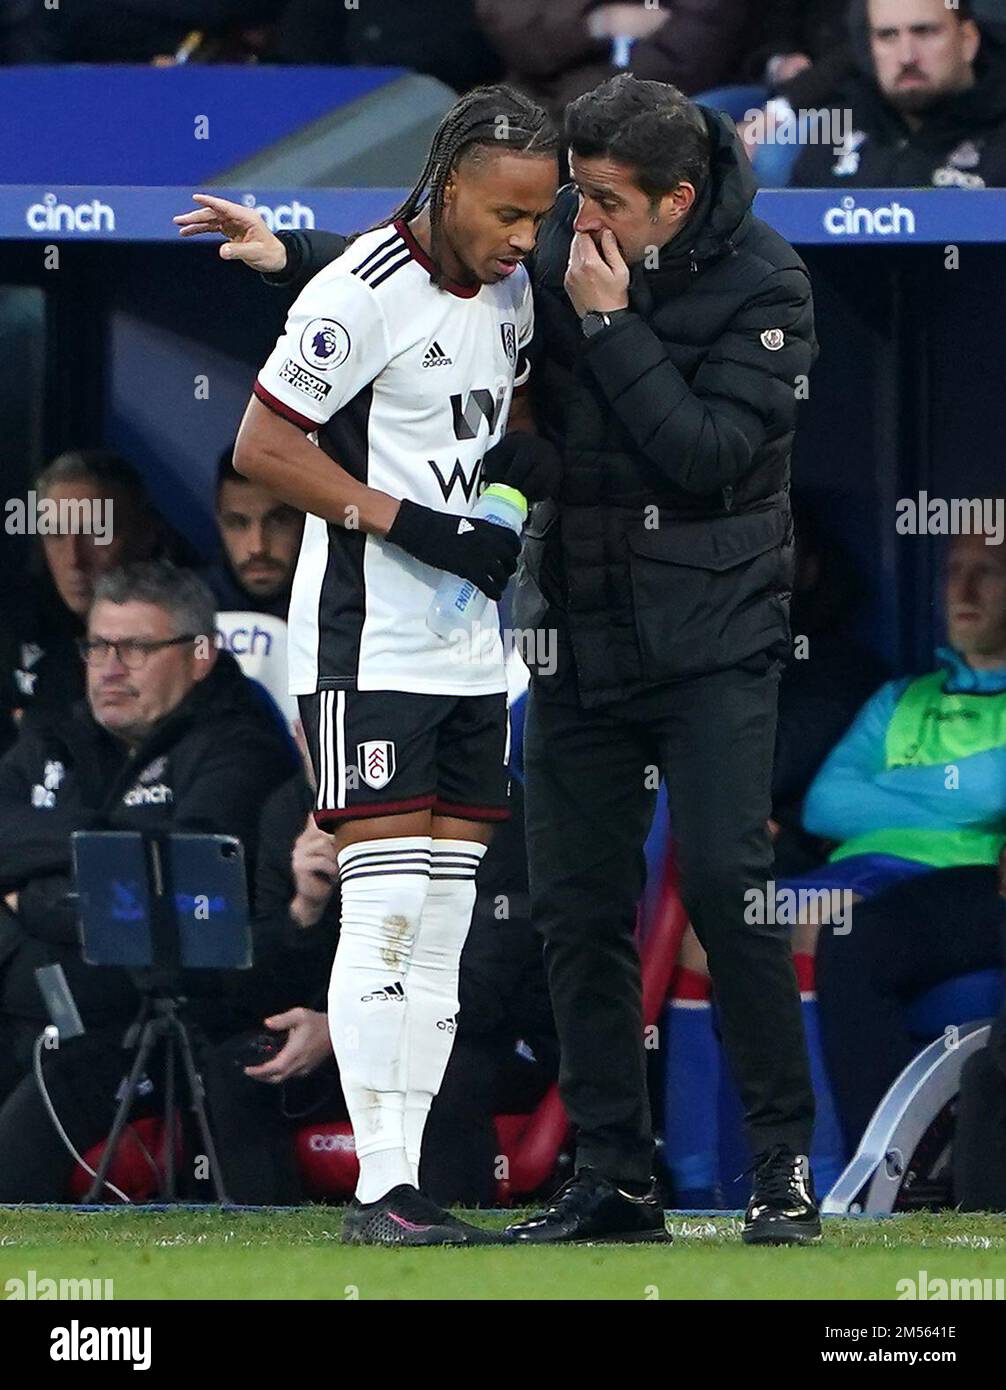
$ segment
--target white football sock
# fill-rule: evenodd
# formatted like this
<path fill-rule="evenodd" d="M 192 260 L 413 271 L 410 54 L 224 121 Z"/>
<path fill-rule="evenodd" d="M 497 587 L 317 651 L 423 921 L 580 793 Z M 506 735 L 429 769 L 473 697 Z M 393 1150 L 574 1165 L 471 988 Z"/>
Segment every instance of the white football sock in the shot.
<path fill-rule="evenodd" d="M 405 1148 L 406 976 L 428 888 L 431 847 L 430 836 L 410 836 L 354 843 L 340 851 L 341 925 L 328 996 L 329 1026 L 343 1091 L 352 1124 L 361 1173 L 355 1194 L 361 1202 L 374 1202 L 396 1185 L 414 1181 Z"/>
<path fill-rule="evenodd" d="M 458 990 L 460 961 L 476 902 L 476 873 L 487 846 L 471 841 L 433 839 L 429 888 L 423 908 L 417 939 L 413 947 L 407 979 L 408 1001 L 406 1016 L 407 1043 L 406 1092 L 404 1121 L 406 1146 L 413 1181 L 417 1186 L 423 1133 L 433 1099 L 439 1091 L 453 1047 L 459 1007 Z"/>

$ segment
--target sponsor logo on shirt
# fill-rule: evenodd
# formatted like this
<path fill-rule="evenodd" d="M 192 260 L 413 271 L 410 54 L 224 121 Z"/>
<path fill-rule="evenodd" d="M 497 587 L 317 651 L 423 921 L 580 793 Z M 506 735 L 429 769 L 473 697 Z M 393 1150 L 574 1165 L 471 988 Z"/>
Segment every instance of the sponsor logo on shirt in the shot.
<path fill-rule="evenodd" d="M 56 794 L 65 779 L 65 766 L 60 760 L 47 760 L 44 765 L 42 781 L 33 785 L 31 789 L 30 798 L 31 805 L 37 809 L 54 809 L 56 802 Z"/>
<path fill-rule="evenodd" d="M 932 181 L 933 187 L 956 187 L 972 189 L 985 188 L 986 184 L 984 179 L 978 174 L 967 173 L 956 167 L 943 166 L 934 170 Z"/>
<path fill-rule="evenodd" d="M 973 169 L 980 163 L 981 155 L 977 146 L 973 140 L 967 139 L 949 154 L 947 164 L 957 169 Z"/>
<path fill-rule="evenodd" d="M 305 362 L 319 370 L 328 371 L 340 366 L 349 356 L 351 345 L 350 335 L 343 325 L 334 319 L 317 318 L 310 321 L 303 330 L 300 342 L 301 355 Z"/>
<path fill-rule="evenodd" d="M 303 394 L 316 401 L 322 402 L 331 390 L 330 384 L 323 381 L 309 372 L 292 359 L 287 358 L 280 369 L 278 374 L 282 380 L 286 381 Z"/>
<path fill-rule="evenodd" d="M 477 462 L 470 477 L 467 476 L 460 460 L 455 459 L 450 477 L 446 478 L 435 460 L 427 460 L 434 473 L 445 501 L 450 502 L 456 486 L 460 487 L 466 502 L 470 503 L 476 492 L 479 479 L 481 475 L 482 461 Z"/>
<path fill-rule="evenodd" d="M 428 348 L 422 359 L 422 369 L 453 365 L 453 360 L 443 350 L 438 342 L 434 340 Z"/>
<path fill-rule="evenodd" d="M 162 805 L 171 804 L 173 800 L 173 793 L 171 788 L 162 782 L 154 785 L 136 785 L 123 795 L 122 804 L 129 807 L 136 807 L 146 805 Z"/>
<path fill-rule="evenodd" d="M 500 386 L 495 394 L 487 388 L 476 388 L 465 395 L 455 394 L 450 397 L 455 437 L 459 442 L 477 439 L 483 419 L 488 427 L 488 434 L 492 435 L 503 406 L 506 390 L 505 386 Z"/>
<path fill-rule="evenodd" d="M 851 177 L 858 172 L 861 158 L 860 149 L 867 139 L 866 133 L 862 131 L 852 131 L 846 135 L 837 151 L 838 157 L 832 169 L 833 175 L 837 177 Z"/>

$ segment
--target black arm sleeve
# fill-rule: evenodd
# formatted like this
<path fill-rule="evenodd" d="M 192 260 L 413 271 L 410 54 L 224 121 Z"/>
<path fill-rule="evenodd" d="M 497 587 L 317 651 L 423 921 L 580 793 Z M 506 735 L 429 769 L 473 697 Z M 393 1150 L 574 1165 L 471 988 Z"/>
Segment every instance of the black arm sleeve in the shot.
<path fill-rule="evenodd" d="M 322 231 L 291 231 L 277 234 L 287 251 L 287 263 L 282 271 L 270 274 L 263 274 L 261 278 L 270 285 L 286 290 L 292 297 L 296 297 L 313 277 L 328 264 L 342 254 L 348 243 L 348 238 L 340 234 Z"/>

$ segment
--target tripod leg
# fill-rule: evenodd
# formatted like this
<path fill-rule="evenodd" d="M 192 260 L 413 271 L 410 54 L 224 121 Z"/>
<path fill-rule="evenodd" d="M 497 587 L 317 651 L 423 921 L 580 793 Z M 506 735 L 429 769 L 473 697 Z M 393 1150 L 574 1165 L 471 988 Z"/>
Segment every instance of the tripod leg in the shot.
<path fill-rule="evenodd" d="M 172 1022 L 177 1037 L 183 1065 L 188 1082 L 192 1103 L 203 1145 L 208 1159 L 217 1201 L 222 1204 L 232 1204 L 225 1190 L 217 1154 L 205 1107 L 205 1094 L 202 1079 L 195 1066 L 190 1039 L 184 1023 L 175 1016 Z"/>
<path fill-rule="evenodd" d="M 164 1199 L 168 1202 L 174 1202 L 176 1198 L 176 1140 L 177 1120 L 175 1098 L 175 1039 L 169 1029 L 165 1037 L 165 1091 L 164 1114 L 165 1156 Z"/>
<path fill-rule="evenodd" d="M 160 1019 L 148 1019 L 143 1026 L 137 1050 L 118 1109 L 93 1181 L 84 1199 L 85 1204 L 94 1204 L 99 1201 L 104 1190 L 107 1174 L 136 1097 L 140 1078 L 159 1035 L 164 1030 Z"/>

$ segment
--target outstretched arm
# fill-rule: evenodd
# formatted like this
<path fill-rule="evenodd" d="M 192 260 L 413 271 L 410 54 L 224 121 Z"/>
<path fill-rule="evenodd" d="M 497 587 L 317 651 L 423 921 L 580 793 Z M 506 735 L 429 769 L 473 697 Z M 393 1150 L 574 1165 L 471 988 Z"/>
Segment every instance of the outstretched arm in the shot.
<path fill-rule="evenodd" d="M 296 295 L 302 291 L 310 279 L 345 250 L 347 238 L 341 234 L 322 231 L 272 233 L 259 211 L 217 196 L 198 193 L 192 196 L 201 207 L 173 218 L 181 236 L 187 238 L 214 233 L 227 237 L 218 250 L 221 259 L 242 262 L 263 275 L 267 281 Z"/>

